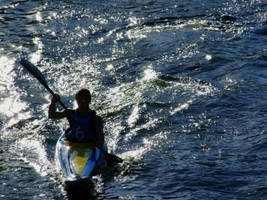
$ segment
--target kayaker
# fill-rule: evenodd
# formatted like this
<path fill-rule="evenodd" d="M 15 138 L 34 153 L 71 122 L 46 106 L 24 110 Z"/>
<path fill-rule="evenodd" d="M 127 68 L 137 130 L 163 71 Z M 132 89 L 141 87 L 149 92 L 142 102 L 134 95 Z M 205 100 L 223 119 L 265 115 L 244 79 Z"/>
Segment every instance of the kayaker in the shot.
<path fill-rule="evenodd" d="M 85 89 L 81 89 L 75 94 L 75 98 L 78 105 L 78 108 L 75 110 L 68 109 L 61 112 L 56 110 L 56 103 L 60 100 L 60 96 L 57 94 L 53 95 L 50 106 L 49 105 L 48 117 L 51 119 L 61 119 L 65 118 L 68 120 L 70 127 L 66 131 L 66 137 L 69 141 L 74 142 L 96 142 L 98 145 L 103 146 L 104 142 L 103 125 L 103 121 L 101 117 L 97 115 L 95 111 L 90 109 L 89 105 L 91 102 L 91 95 L 89 90 Z"/>

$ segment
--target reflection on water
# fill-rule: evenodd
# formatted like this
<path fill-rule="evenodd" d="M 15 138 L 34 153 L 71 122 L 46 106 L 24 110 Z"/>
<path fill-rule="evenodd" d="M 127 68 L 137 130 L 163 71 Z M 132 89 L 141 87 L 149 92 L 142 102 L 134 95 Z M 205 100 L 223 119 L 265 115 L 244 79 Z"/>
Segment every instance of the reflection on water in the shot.
<path fill-rule="evenodd" d="M 14 76 L 13 69 L 15 61 L 10 58 L 10 57 L 3 55 L 0 56 L 0 61 L 1 65 L 0 72 L 1 82 L 0 86 L 1 90 L 0 91 L 6 91 L 10 88 L 12 87 Z M 4 96 L 4 93 L 3 94 Z"/>

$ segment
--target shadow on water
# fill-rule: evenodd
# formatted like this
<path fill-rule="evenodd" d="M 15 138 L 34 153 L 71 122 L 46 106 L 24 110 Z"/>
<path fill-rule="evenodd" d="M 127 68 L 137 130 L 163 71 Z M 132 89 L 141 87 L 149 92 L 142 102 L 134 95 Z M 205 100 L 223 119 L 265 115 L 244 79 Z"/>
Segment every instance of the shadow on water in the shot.
<path fill-rule="evenodd" d="M 109 185 L 114 183 L 114 180 L 125 180 L 130 177 L 141 173 L 140 163 L 138 165 L 134 159 L 127 160 L 113 168 L 107 168 L 99 174 L 93 177 L 93 181 L 90 179 L 81 179 L 77 181 L 65 181 L 64 184 L 65 196 L 67 200 L 100 200 L 105 199 Z M 112 195 L 114 195 L 114 199 L 116 199 L 120 196 L 120 192 L 115 189 L 112 190 Z"/>
<path fill-rule="evenodd" d="M 93 176 L 93 179 L 86 178 L 77 180 L 65 180 L 63 184 L 65 193 L 68 200 L 95 200 L 95 199 L 99 200 L 103 199 L 105 184 L 107 182 L 112 181 L 113 177 L 118 175 L 124 173 L 129 170 L 131 164 L 127 162 L 126 164 L 117 166 L 111 169 L 112 168 L 104 168 L 96 172 L 95 176 Z"/>
<path fill-rule="evenodd" d="M 65 190 L 67 195 L 68 200 L 75 200 L 79 199 L 81 200 L 96 199 L 96 193 L 94 187 L 94 183 L 89 179 L 81 179 L 83 180 L 75 181 L 66 181 L 64 185 Z"/>

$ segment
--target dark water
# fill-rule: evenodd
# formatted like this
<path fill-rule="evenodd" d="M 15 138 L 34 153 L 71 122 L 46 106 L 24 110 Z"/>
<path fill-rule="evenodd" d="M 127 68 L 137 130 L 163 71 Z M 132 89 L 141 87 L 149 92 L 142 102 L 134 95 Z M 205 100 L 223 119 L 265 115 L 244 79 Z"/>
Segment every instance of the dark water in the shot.
<path fill-rule="evenodd" d="M 38 0 L 0 0 L 0 7 L 0 200 L 27 199 L 67 199 L 59 173 L 55 168 L 54 159 L 55 143 L 66 123 L 47 119 L 47 111 L 51 96 L 17 64 L 21 56 L 27 56 L 46 76 L 50 86 L 62 96 L 62 100 L 70 107 L 75 107 L 73 95 L 77 90 L 83 87 L 89 88 L 93 94 L 92 108 L 105 119 L 105 133 L 110 151 L 118 155 L 127 161 L 115 174 L 108 177 L 97 177 L 94 198 L 101 199 L 133 199 L 230 200 L 267 200 L 267 38 L 267 4 L 265 0 L 202 0 L 175 1 L 171 0 L 115 1 L 64 0 L 58 1 Z"/>

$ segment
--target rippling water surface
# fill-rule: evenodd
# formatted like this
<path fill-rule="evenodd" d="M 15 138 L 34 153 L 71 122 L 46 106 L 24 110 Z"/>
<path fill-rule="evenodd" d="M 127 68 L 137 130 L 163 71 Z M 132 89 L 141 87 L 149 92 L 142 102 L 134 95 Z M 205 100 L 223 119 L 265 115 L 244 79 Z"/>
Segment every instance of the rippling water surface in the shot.
<path fill-rule="evenodd" d="M 94 196 L 87 199 L 177 199 L 186 200 L 201 199 L 210 200 L 214 199 L 263 200 L 267 199 L 267 128 L 266 124 L 267 118 L 267 5 L 265 0 L 206 0 L 174 1 L 170 0 L 124 1 L 103 1 L 67 0 L 55 1 L 13 0 L 5 1 L 1 0 L 0 5 L 0 192 L 0 199 L 8 200 L 23 199 L 67 199 L 59 173 L 55 168 L 54 158 L 55 144 L 62 130 L 66 125 L 65 121 L 54 121 L 47 119 L 47 111 L 51 97 L 39 83 L 23 70 L 18 61 L 25 56 L 44 73 L 51 87 L 62 96 L 62 100 L 70 107 L 75 107 L 73 95 L 78 89 L 85 87 L 91 90 L 93 95 L 92 107 L 105 120 L 105 135 L 110 151 L 118 155 L 127 161 L 117 172 L 107 177 L 98 177 Z"/>

